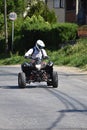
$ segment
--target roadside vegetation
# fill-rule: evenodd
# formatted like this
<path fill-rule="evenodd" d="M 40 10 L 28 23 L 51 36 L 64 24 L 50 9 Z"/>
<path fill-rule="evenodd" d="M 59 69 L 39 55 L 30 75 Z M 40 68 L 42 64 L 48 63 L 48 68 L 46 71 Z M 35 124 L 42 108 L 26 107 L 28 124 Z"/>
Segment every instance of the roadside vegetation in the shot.
<path fill-rule="evenodd" d="M 78 39 L 75 44 L 71 45 L 69 44 L 65 46 L 58 50 L 47 50 L 48 54 L 50 58 L 54 63 L 56 65 L 61 66 L 59 65 L 72 66 L 82 68 L 86 70 L 87 70 L 87 38 L 81 38 L 83 39 Z M 23 63 L 25 61 L 29 61 L 25 59 L 24 56 L 24 55 L 19 56 L 19 54 L 18 53 L 14 54 L 10 53 L 11 54 L 4 56 L 6 55 L 1 55 L 0 58 L 0 65 L 10 65 L 14 64 L 14 65 Z"/>
<path fill-rule="evenodd" d="M 0 12 L 1 11 L 0 16 L 0 54 L 7 51 L 9 52 L 14 51 L 15 55 L 17 53 L 22 54 L 31 47 L 35 45 L 36 40 L 41 39 L 46 43 L 46 47 L 49 49 L 51 48 L 59 50 L 58 49 L 60 48 L 61 44 L 70 40 L 75 40 L 77 36 L 77 33 L 78 25 L 74 23 L 60 23 L 57 21 L 57 17 L 54 11 L 55 10 L 50 10 L 47 5 L 43 1 L 39 0 L 34 0 L 29 3 L 28 4 L 26 0 L 17 0 L 17 5 L 15 1 L 16 0 L 14 0 L 11 2 L 8 1 L 10 0 L 7 0 L 7 9 L 8 7 L 7 16 L 7 29 L 8 35 L 6 40 L 4 29 L 5 24 L 4 21 L 4 10 L 1 10 L 4 6 L 4 1 L 0 2 Z M 12 21 L 8 18 L 10 12 L 13 12 L 13 9 L 16 14 L 17 14 L 17 18 L 14 23 L 14 43 L 12 43 Z M 24 17 L 25 11 L 26 13 L 26 15 Z M 26 12 L 27 7 L 28 8 L 27 12 Z M 7 41 L 9 42 L 6 42 Z"/>
<path fill-rule="evenodd" d="M 83 39 L 78 39 L 75 44 L 71 45 L 70 44 L 62 48 L 57 51 L 53 51 L 52 54 L 50 51 L 49 54 L 51 56 L 52 62 L 53 60 L 56 65 L 63 65 L 77 67 L 82 68 L 86 70 L 87 70 L 87 38 L 81 38 Z"/>
<path fill-rule="evenodd" d="M 19 64 L 23 63 L 25 61 L 24 57 L 24 53 L 30 48 L 34 45 L 37 39 L 41 39 L 45 42 L 47 51 L 50 58 L 54 63 L 56 65 L 62 65 L 73 66 L 82 68 L 87 69 L 87 38 L 79 39 L 78 38 L 78 25 L 74 23 L 59 23 L 57 20 L 57 18 L 54 12 L 54 10 L 49 10 L 49 9 L 45 3 L 40 0 L 32 0 L 31 3 L 27 3 L 27 1 L 25 0 L 17 0 L 15 3 L 15 0 L 14 0 L 11 2 L 8 0 L 7 1 L 7 5 L 8 9 L 7 13 L 8 37 L 8 43 L 5 42 L 5 38 L 4 25 L 5 25 L 4 20 L 4 1 L 0 2 L 0 65 L 4 65 Z M 16 12 L 18 17 L 17 18 L 14 25 L 15 27 L 14 38 L 14 42 L 12 45 L 12 22 L 8 17 L 10 12 L 13 12 L 13 9 L 15 13 Z M 25 17 L 24 14 L 28 6 L 29 10 L 28 9 Z M 74 43 L 75 42 L 70 43 L 70 41 L 77 41 Z"/>

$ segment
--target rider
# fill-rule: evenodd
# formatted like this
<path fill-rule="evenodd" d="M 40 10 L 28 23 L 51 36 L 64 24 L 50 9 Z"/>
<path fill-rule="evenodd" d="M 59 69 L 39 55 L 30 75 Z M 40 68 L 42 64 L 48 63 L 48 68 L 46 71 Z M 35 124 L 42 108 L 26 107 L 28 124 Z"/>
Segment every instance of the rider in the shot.
<path fill-rule="evenodd" d="M 21 65 L 22 69 L 22 70 L 26 75 L 26 80 L 28 80 L 28 78 L 30 75 L 32 71 L 33 66 L 35 61 L 35 59 L 43 60 L 44 59 L 49 59 L 49 58 L 44 48 L 45 46 L 44 42 L 41 40 L 37 40 L 35 46 L 27 51 L 24 56 L 25 58 L 29 58 L 32 59 L 29 63 L 25 62 Z M 49 71 L 48 74 L 49 72 L 51 77 L 52 75 L 53 70 L 51 68 L 46 70 Z M 44 65 L 42 66 L 46 65 L 46 62 L 41 63 Z"/>
<path fill-rule="evenodd" d="M 46 52 L 44 48 L 45 46 L 44 42 L 41 40 L 37 40 L 35 46 L 27 51 L 24 56 L 26 58 L 31 58 L 32 59 L 30 63 L 24 62 L 21 66 L 24 73 L 25 71 L 26 75 L 26 76 L 30 74 L 31 73 L 31 69 L 28 69 L 28 72 L 27 69 L 26 67 L 30 67 L 31 68 L 33 62 L 34 64 L 35 60 L 36 59 L 40 59 L 40 60 L 44 59 L 48 59 L 48 57 Z"/>
<path fill-rule="evenodd" d="M 37 58 L 41 59 L 45 59 L 48 58 L 47 54 L 44 48 L 45 46 L 44 42 L 41 40 L 37 40 L 35 46 L 27 51 L 25 54 L 25 58 L 31 57 L 33 59 Z"/>

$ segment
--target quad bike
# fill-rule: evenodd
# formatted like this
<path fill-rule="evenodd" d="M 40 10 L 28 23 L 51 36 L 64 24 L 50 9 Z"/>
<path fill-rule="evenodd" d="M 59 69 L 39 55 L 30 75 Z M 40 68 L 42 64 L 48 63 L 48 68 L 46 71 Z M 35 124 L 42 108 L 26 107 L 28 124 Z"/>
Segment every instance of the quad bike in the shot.
<path fill-rule="evenodd" d="M 26 86 L 26 84 L 30 84 L 31 82 L 35 83 L 33 82 L 46 82 L 47 84 L 47 86 L 53 86 L 53 88 L 57 88 L 58 86 L 58 76 L 57 72 L 53 70 L 53 62 L 49 61 L 47 63 L 43 61 L 38 58 L 34 59 L 31 60 L 33 61 L 29 63 L 27 62 L 23 62 L 25 63 L 21 64 L 21 68 L 22 72 L 18 73 L 18 86 L 21 88 L 25 88 Z"/>

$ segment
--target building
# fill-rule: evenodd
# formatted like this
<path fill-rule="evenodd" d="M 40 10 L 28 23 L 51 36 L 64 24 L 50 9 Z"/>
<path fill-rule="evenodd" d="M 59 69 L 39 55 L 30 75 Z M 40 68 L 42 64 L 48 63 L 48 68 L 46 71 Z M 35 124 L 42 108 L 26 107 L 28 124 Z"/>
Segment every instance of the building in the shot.
<path fill-rule="evenodd" d="M 81 24 L 87 24 L 87 0 L 45 0 L 45 3 L 48 5 L 49 9 L 54 10 L 58 20 L 58 22 L 71 22 Z"/>

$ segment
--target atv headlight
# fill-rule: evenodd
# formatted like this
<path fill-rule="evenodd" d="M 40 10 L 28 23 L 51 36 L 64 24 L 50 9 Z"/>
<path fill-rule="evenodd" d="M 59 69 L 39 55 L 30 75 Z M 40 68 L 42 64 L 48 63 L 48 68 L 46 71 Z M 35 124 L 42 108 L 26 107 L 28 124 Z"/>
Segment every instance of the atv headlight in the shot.
<path fill-rule="evenodd" d="M 39 70 L 41 69 L 41 64 L 39 64 L 37 65 L 34 66 Z"/>

